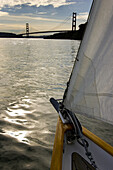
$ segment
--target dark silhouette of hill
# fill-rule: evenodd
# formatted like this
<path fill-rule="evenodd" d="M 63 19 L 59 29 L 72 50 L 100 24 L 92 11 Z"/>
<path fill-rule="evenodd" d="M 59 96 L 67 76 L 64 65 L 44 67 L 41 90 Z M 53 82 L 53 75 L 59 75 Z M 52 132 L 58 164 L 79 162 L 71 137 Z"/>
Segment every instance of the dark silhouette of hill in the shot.
<path fill-rule="evenodd" d="M 23 36 L 19 36 L 13 33 L 4 32 L 0 32 L 0 38 L 19 38 Z"/>
<path fill-rule="evenodd" d="M 84 33 L 87 23 L 79 25 L 79 30 L 75 31 L 69 31 L 65 33 L 58 33 L 48 36 L 45 37 L 45 39 L 69 39 L 78 40 L 82 40 Z"/>

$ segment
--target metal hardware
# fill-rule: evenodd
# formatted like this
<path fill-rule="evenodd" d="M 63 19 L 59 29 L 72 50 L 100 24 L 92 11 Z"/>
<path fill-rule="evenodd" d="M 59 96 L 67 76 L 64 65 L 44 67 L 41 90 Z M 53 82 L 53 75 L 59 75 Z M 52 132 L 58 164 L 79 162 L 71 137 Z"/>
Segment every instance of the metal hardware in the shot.
<path fill-rule="evenodd" d="M 62 104 L 57 102 L 58 101 L 53 98 L 51 98 L 50 101 L 53 106 L 56 110 L 60 117 L 63 123 L 63 124 L 67 124 L 70 123 L 69 119 L 67 117 L 65 112 L 62 112 L 61 114 L 62 108 Z"/>
<path fill-rule="evenodd" d="M 69 129 L 66 133 L 66 140 L 67 144 L 71 144 L 74 143 L 74 142 L 76 138 L 74 131 L 70 130 Z"/>
<path fill-rule="evenodd" d="M 81 125 L 79 121 L 74 113 L 65 108 L 64 107 L 62 103 L 58 103 L 57 100 L 56 100 L 53 98 L 51 98 L 50 101 L 58 113 L 63 123 L 63 124 L 70 123 L 73 125 L 74 129 L 73 138 L 71 133 L 71 135 L 68 135 L 67 141 L 69 142 L 67 143 L 72 143 L 74 139 L 77 139 L 78 143 L 84 147 L 85 151 L 85 153 L 91 164 L 96 170 L 97 168 L 97 167 L 92 155 L 92 153 L 88 151 L 89 144 L 83 137 L 82 129 Z M 69 138 L 70 136 L 70 140 Z"/>

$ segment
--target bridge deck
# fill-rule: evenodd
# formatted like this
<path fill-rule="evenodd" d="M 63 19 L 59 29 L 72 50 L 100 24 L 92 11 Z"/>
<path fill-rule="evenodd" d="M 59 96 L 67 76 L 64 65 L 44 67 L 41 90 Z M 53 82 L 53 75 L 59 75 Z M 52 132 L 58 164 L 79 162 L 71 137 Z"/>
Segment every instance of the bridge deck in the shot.
<path fill-rule="evenodd" d="M 29 34 L 36 34 L 47 33 L 51 33 L 54 32 L 52 33 L 57 32 L 67 32 L 72 30 L 57 30 L 55 31 L 43 31 L 33 32 L 29 32 Z M 20 35 L 26 35 L 26 33 L 21 33 L 23 34 L 17 34 Z"/>

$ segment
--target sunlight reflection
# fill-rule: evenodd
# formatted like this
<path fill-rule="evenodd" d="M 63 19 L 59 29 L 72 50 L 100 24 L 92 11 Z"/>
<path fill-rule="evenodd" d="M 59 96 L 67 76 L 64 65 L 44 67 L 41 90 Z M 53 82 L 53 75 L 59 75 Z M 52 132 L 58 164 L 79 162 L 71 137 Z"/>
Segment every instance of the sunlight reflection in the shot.
<path fill-rule="evenodd" d="M 30 104 L 31 102 L 32 104 L 31 99 L 28 98 L 28 96 L 24 96 L 26 97 L 22 98 L 22 102 L 23 101 Z"/>
<path fill-rule="evenodd" d="M 52 134 L 52 132 L 48 131 L 50 130 L 45 129 L 40 132 L 43 134 Z"/>
<path fill-rule="evenodd" d="M 25 114 L 30 114 L 30 111 L 27 111 L 23 109 L 13 109 L 7 108 L 6 113 L 10 116 L 25 116 Z"/>
<path fill-rule="evenodd" d="M 15 138 L 20 142 L 22 142 L 28 144 L 29 142 L 29 140 L 25 137 L 28 133 L 28 131 L 17 131 L 19 132 L 15 131 L 17 132 L 10 131 L 5 132 L 12 137 Z"/>
<path fill-rule="evenodd" d="M 31 107 L 27 104 L 14 104 L 16 105 L 13 104 L 9 104 L 10 107 L 16 109 L 18 109 L 20 107 L 28 108 Z"/>
<path fill-rule="evenodd" d="M 11 119 L 7 117 L 5 117 L 4 120 L 8 122 L 18 124 L 22 124 L 27 122 L 27 120 L 23 119 L 19 120 L 21 119 Z"/>

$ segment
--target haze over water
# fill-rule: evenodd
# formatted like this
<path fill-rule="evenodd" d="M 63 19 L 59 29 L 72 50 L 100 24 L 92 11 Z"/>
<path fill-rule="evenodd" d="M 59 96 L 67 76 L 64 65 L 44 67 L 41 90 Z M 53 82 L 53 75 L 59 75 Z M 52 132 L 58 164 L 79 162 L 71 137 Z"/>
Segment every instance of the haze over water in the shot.
<path fill-rule="evenodd" d="M 77 52 L 80 42 L 72 40 L 54 40 L 32 39 L 7 39 L 3 38 L 5 39 L 0 39 L 0 170 L 49 170 L 55 133 L 57 121 L 57 114 L 51 105 L 49 101 L 50 98 L 53 97 L 57 99 L 62 99 L 63 94 L 72 69 Z M 91 125 L 91 122 L 88 118 L 78 116 L 83 124 L 91 130 L 97 131 L 96 130 L 93 125 L 96 121 L 98 126 L 100 126 L 100 122 L 93 120 Z M 99 135 L 104 138 L 103 132 L 101 126 L 100 128 Z M 108 127 L 107 125 L 105 133 L 110 137 L 110 132 L 108 131 Z M 109 142 L 109 143 L 113 142 L 113 136 Z"/>

